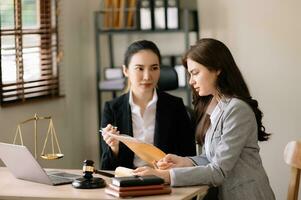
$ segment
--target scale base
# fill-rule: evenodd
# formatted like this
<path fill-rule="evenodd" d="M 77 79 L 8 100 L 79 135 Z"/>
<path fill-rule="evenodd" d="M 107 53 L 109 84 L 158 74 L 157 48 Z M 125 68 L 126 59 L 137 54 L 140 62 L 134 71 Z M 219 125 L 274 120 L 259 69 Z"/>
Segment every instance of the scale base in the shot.
<path fill-rule="evenodd" d="M 106 186 L 106 184 L 104 180 L 105 179 L 99 178 L 94 178 L 94 177 L 90 179 L 82 178 L 75 179 L 72 183 L 72 186 L 75 188 L 83 189 L 87 189 L 102 188 Z"/>

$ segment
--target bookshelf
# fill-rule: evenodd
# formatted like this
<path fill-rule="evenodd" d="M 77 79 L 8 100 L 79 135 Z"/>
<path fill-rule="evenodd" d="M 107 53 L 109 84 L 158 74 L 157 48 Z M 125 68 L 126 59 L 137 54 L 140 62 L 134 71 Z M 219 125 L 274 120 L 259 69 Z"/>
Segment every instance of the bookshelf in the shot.
<path fill-rule="evenodd" d="M 105 79 L 103 70 L 108 67 L 114 68 L 117 67 L 116 62 L 116 54 L 115 56 L 116 43 L 114 46 L 114 39 L 121 35 L 131 36 L 134 35 L 147 35 L 148 38 L 155 35 L 158 37 L 165 35 L 175 34 L 179 34 L 183 37 L 184 49 L 182 49 L 182 53 L 189 48 L 192 39 L 195 41 L 199 39 L 199 32 L 197 11 L 189 9 L 178 9 L 178 25 L 175 29 L 175 23 L 172 24 L 172 28 L 168 28 L 168 23 L 165 17 L 165 28 L 156 29 L 153 20 L 151 23 L 153 28 L 149 29 L 141 29 L 140 24 L 139 26 L 140 20 L 136 18 L 140 18 L 139 9 L 139 5 L 135 5 L 138 7 L 124 8 L 122 9 L 127 13 L 132 12 L 133 21 L 134 25 L 130 26 L 125 25 L 128 20 L 128 14 L 124 14 L 123 28 L 112 26 L 104 26 L 105 22 L 110 20 L 107 19 L 108 16 L 107 9 L 94 12 L 95 34 L 96 67 L 97 95 L 97 106 L 98 110 L 99 128 L 101 125 L 101 119 L 103 99 L 102 100 L 103 93 L 111 93 L 113 99 L 116 97 L 118 92 L 122 91 L 120 80 L 112 80 L 112 85 L 109 86 L 103 83 L 108 83 Z M 177 61 L 183 55 L 179 54 L 170 54 L 166 55 L 162 53 L 162 58 L 167 59 L 169 63 L 173 66 L 178 63 Z M 180 87 L 177 90 L 184 92 L 186 96 L 186 102 L 190 102 L 186 106 L 191 107 L 191 91 L 187 83 L 184 87 Z M 177 41 L 164 41 L 168 44 L 170 42 L 179 42 Z M 132 42 L 127 41 L 127 44 L 125 48 Z M 105 59 L 109 64 L 103 64 Z M 115 13 L 111 8 L 110 13 Z M 193 38 L 189 33 L 193 33 Z M 115 88 L 114 82 L 117 83 Z M 104 57 L 104 52 L 107 54 Z M 160 46 L 158 45 L 160 50 L 161 50 Z"/>

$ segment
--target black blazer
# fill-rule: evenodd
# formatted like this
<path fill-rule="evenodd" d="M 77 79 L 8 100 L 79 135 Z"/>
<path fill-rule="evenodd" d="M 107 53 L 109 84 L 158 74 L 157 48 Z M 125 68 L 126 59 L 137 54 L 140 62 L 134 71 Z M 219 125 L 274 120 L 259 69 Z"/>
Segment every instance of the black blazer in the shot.
<path fill-rule="evenodd" d="M 195 147 L 194 127 L 186 111 L 185 107 L 181 98 L 173 96 L 164 92 L 157 91 L 158 99 L 157 103 L 155 127 L 154 140 L 154 145 L 156 146 L 166 153 L 171 153 L 183 156 L 193 156 L 196 154 Z M 102 119 L 102 127 L 106 127 L 109 123 L 115 126 L 117 126 L 120 133 L 133 136 L 131 110 L 129 102 L 129 93 L 124 94 L 124 95 L 105 103 Z M 109 146 L 101 138 L 101 150 L 102 154 L 101 163 L 101 168 L 105 170 L 115 170 L 116 167 L 121 166 L 130 168 L 134 168 L 133 163 L 134 153 L 122 143 L 119 143 L 119 152 L 118 157 L 114 156 Z"/>

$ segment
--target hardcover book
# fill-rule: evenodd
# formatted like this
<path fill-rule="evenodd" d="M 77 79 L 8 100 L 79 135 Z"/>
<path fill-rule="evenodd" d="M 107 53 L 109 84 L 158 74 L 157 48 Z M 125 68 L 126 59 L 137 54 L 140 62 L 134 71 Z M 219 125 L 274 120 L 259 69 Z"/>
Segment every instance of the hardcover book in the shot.
<path fill-rule="evenodd" d="M 164 179 L 161 178 L 154 175 L 150 175 L 146 176 L 132 176 L 116 177 L 112 178 L 112 184 L 116 186 L 122 187 L 137 186 L 155 185 L 158 184 L 164 184 Z"/>
<path fill-rule="evenodd" d="M 114 189 L 110 188 L 105 188 L 105 193 L 106 193 L 113 196 L 118 197 L 129 197 L 142 196 L 153 195 L 166 194 L 170 194 L 172 190 L 171 189 L 169 186 L 164 186 L 163 188 L 157 189 L 138 190 L 124 191 L 118 191 Z"/>
<path fill-rule="evenodd" d="M 108 187 L 119 192 L 131 191 L 142 190 L 147 190 L 162 189 L 164 188 L 164 184 L 149 185 L 143 186 L 133 186 L 123 187 L 119 187 L 115 185 L 111 184 L 109 184 Z"/>

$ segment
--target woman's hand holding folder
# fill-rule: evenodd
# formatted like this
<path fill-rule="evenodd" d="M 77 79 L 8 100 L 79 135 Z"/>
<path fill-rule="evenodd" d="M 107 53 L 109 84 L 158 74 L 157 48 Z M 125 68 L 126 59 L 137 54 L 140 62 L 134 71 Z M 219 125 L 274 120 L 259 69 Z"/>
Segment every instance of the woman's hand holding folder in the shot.
<path fill-rule="evenodd" d="M 192 161 L 187 157 L 183 157 L 172 154 L 168 154 L 163 158 L 161 159 L 157 162 L 153 164 L 156 166 L 154 170 L 153 168 L 147 166 L 136 168 L 138 169 L 133 170 L 133 173 L 136 175 L 140 176 L 151 175 L 155 175 L 160 177 L 164 179 L 166 183 L 170 183 L 170 176 L 169 171 L 168 169 L 176 167 L 185 167 L 192 166 L 194 165 Z"/>
<path fill-rule="evenodd" d="M 156 164 L 156 165 L 159 169 L 164 170 L 177 167 L 189 167 L 194 165 L 192 161 L 192 160 L 187 157 L 183 157 L 172 154 L 167 154 L 164 158 L 160 159 Z"/>
<path fill-rule="evenodd" d="M 134 175 L 141 176 L 154 175 L 159 177 L 163 179 L 165 183 L 170 184 L 170 175 L 168 170 L 165 170 L 155 169 L 148 166 L 142 166 L 144 167 L 135 168 L 137 169 L 133 170 Z"/>

